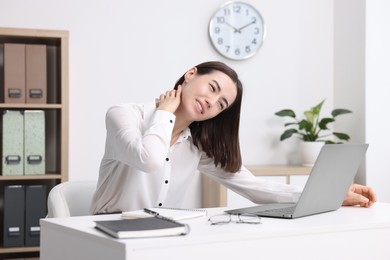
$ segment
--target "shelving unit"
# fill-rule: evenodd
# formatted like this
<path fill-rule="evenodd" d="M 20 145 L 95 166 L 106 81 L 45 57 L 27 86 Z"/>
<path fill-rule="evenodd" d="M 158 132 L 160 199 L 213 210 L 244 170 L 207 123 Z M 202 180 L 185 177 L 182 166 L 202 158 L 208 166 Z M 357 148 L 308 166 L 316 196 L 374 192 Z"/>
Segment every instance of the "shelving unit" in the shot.
<path fill-rule="evenodd" d="M 46 174 L 42 175 L 34 175 L 6 176 L 0 175 L 0 190 L 4 191 L 4 186 L 8 185 L 45 184 L 47 188 L 47 195 L 51 188 L 60 183 L 68 180 L 68 45 L 69 35 L 67 31 L 32 29 L 4 28 L 0 28 L 0 112 L 7 110 L 45 110 L 45 138 Z M 47 104 L 27 104 L 29 103 L 17 104 L 5 103 L 4 96 L 4 43 L 43 44 L 47 46 Z M 10 247 L 4 248 L 0 246 L 0 258 L 11 256 L 12 257 L 22 257 L 27 256 L 32 253 L 39 254 L 39 247 Z M 0 127 L 2 127 L 2 123 L 0 119 Z M 3 144 L 1 139 L 0 146 Z M 1 221 L 0 225 L 4 225 Z"/>

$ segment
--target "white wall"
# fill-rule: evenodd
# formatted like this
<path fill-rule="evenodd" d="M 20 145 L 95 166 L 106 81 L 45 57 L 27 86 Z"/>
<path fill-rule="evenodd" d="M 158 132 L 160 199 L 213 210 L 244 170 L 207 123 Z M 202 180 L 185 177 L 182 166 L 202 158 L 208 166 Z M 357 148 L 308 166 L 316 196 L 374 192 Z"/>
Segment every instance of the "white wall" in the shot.
<path fill-rule="evenodd" d="M 280 108 L 291 107 L 301 112 L 324 98 L 328 100 L 326 109 L 330 110 L 333 100 L 333 48 L 333 3 L 327 0 L 315 1 L 308 0 L 248 1 L 259 9 L 263 16 L 267 27 L 267 38 L 259 53 L 250 60 L 235 62 L 223 59 L 214 50 L 209 42 L 207 31 L 209 18 L 224 1 L 199 0 L 195 2 L 178 0 L 154 1 L 130 1 L 122 0 L 100 1 L 0 0 L 0 26 L 57 29 L 70 30 L 70 179 L 96 179 L 105 139 L 104 115 L 107 108 L 114 103 L 132 101 L 138 102 L 151 100 L 167 89 L 171 88 L 176 80 L 189 67 L 206 60 L 222 60 L 236 69 L 241 76 L 245 89 L 241 128 L 241 143 L 245 163 L 256 164 L 287 163 L 288 144 L 279 144 L 278 138 L 284 121 L 272 115 Z"/>
<path fill-rule="evenodd" d="M 324 116 L 333 108 L 334 82 L 334 3 L 328 0 L 281 0 L 275 1 L 247 0 L 262 12 L 267 28 L 266 40 L 259 53 L 247 61 L 230 61 L 222 58 L 214 50 L 209 42 L 207 31 L 209 18 L 225 0 L 212 1 L 204 0 L 195 1 L 171 0 L 160 1 L 92 0 L 77 1 L 23 0 L 0 0 L 0 26 L 70 30 L 70 144 L 69 159 L 70 179 L 96 179 L 105 140 L 104 117 L 106 109 L 113 104 L 121 102 L 140 102 L 152 100 L 167 89 L 171 88 L 176 80 L 187 68 L 207 60 L 221 60 L 235 68 L 241 77 L 245 89 L 240 132 L 244 164 L 282 164 L 299 161 L 291 155 L 295 144 L 293 140 L 283 143 L 278 142 L 284 121 L 273 114 L 283 108 L 293 108 L 299 113 L 325 99 Z M 358 111 L 350 119 L 355 122 L 361 118 Z M 362 100 L 350 101 L 354 106 Z"/>
<path fill-rule="evenodd" d="M 390 19 L 389 15 L 390 11 L 390 2 L 386 0 L 377 0 L 375 1 L 367 1 L 366 18 L 367 22 L 366 53 L 366 126 L 367 143 L 370 143 L 370 151 L 367 156 L 367 184 L 376 189 L 379 200 L 390 202 L 390 193 L 389 184 L 390 184 L 389 155 L 390 141 L 388 134 L 390 127 L 390 122 L 388 118 L 390 95 L 390 31 L 389 32 Z"/>
<path fill-rule="evenodd" d="M 348 108 L 353 112 L 353 116 L 347 115 L 340 116 L 337 120 L 335 130 L 341 132 L 345 132 L 350 134 L 351 138 L 350 142 L 359 143 L 366 143 L 365 134 L 365 35 L 365 0 L 338 0 L 334 2 L 334 85 L 334 106 L 338 108 Z M 366 179 L 365 162 L 363 162 L 355 179 L 357 183 L 365 183 Z M 371 152 L 371 146 L 367 152 Z"/>

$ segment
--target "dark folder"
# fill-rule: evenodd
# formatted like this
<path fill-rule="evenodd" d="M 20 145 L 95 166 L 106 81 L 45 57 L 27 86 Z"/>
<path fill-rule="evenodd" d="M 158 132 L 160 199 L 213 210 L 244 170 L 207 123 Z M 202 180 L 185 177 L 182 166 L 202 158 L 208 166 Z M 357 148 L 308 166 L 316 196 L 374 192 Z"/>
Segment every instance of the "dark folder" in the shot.
<path fill-rule="evenodd" d="M 6 43 L 4 46 L 4 95 L 5 103 L 25 103 L 25 44 L 10 44 Z"/>
<path fill-rule="evenodd" d="M 47 213 L 46 206 L 46 193 L 47 193 L 45 185 L 28 185 L 25 189 L 26 194 L 25 207 L 25 246 L 40 246 L 40 227 L 39 223 L 40 219 L 45 217 Z"/>
<path fill-rule="evenodd" d="M 25 198 L 25 191 L 23 185 L 10 185 L 4 187 L 3 227 L 3 247 L 19 247 L 24 245 L 24 220 Z"/>
<path fill-rule="evenodd" d="M 26 103 L 47 103 L 47 52 L 46 45 L 35 45 L 27 44 L 26 47 Z"/>

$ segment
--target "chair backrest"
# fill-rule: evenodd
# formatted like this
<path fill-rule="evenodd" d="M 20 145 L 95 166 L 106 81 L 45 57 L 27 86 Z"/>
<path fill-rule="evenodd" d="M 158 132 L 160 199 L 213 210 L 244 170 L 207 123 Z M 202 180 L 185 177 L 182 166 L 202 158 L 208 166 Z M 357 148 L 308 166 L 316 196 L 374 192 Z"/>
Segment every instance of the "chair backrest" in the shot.
<path fill-rule="evenodd" d="M 48 196 L 48 217 L 64 217 L 77 216 L 92 215 L 89 211 L 93 195 L 96 189 L 97 181 L 67 181 L 59 184 L 52 188 Z"/>

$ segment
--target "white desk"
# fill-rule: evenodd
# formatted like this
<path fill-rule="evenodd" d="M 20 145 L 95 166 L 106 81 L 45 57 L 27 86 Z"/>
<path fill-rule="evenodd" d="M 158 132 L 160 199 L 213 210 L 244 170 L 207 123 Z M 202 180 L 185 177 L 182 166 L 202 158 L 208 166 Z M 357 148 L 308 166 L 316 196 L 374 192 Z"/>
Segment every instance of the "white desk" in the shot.
<path fill-rule="evenodd" d="M 114 239 L 100 232 L 94 228 L 94 220 L 119 218 L 120 214 L 80 217 L 45 219 L 41 219 L 41 260 L 79 260 L 92 260 L 156 259 L 246 259 L 285 259 L 292 255 L 292 259 L 376 259 L 390 259 L 390 204 L 377 203 L 369 209 L 356 207 L 343 207 L 337 211 L 291 220 L 267 218 L 262 218 L 262 224 L 256 225 L 231 223 L 227 225 L 211 226 L 208 222 L 206 217 L 185 221 L 191 225 L 191 232 L 188 236 L 157 238 L 135 239 Z M 209 216 L 222 213 L 224 208 L 212 208 L 208 210 Z"/>

